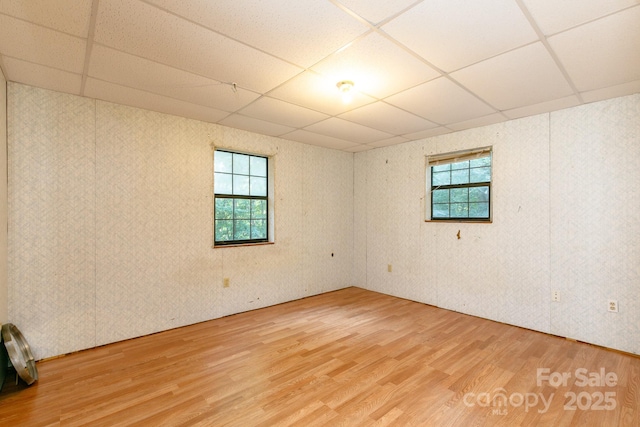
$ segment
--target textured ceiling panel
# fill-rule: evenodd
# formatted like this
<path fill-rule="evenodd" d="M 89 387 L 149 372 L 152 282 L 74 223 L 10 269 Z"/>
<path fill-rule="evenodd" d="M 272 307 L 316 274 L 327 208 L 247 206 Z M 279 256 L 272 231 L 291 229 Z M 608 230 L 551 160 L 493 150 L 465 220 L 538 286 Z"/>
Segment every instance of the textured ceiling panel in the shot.
<path fill-rule="evenodd" d="M 440 78 L 388 98 L 388 102 L 405 110 L 410 111 L 435 123 L 442 124 L 450 124 L 493 113 L 495 110 L 475 97 L 470 93 L 446 78 Z"/>
<path fill-rule="evenodd" d="M 579 90 L 584 91 L 608 87 L 639 79 L 640 75 L 640 7 L 636 7 L 631 10 L 618 13 L 557 35 L 549 39 L 550 45 L 559 56 L 569 75 Z"/>
<path fill-rule="evenodd" d="M 557 0 L 522 0 L 540 28 L 546 35 L 551 35 L 605 16 L 618 11 L 638 4 L 638 0 L 563 0 L 560 2 Z"/>
<path fill-rule="evenodd" d="M 82 39 L 59 32 L 34 24 L 25 21 L 0 14 L 0 52 L 5 56 L 55 68 L 60 70 L 78 73 L 82 73 L 86 48 L 86 41 Z M 11 81 L 11 76 L 6 77 Z"/>
<path fill-rule="evenodd" d="M 273 136 L 279 136 L 290 132 L 294 130 L 293 128 L 286 126 L 258 119 L 252 117 L 235 114 L 220 121 L 220 124 L 227 126 L 241 129 L 261 134 Z"/>
<path fill-rule="evenodd" d="M 240 88 L 234 88 L 232 84 L 225 83 L 187 72 L 139 57 L 111 49 L 97 44 L 92 52 L 88 75 L 92 77 L 125 86 L 139 89 L 192 103 L 214 108 L 230 112 L 236 111 L 258 98 L 260 94 Z"/>
<path fill-rule="evenodd" d="M 331 118 L 307 127 L 306 130 L 317 133 L 363 144 L 377 141 L 391 137 L 392 135 L 362 125 L 337 118 Z"/>
<path fill-rule="evenodd" d="M 7 80 L 58 91 L 201 120 L 315 145 L 356 152 L 634 93 L 640 92 L 640 1 L 636 0 L 421 0 L 269 0 L 0 0 L 0 67 Z M 342 80 L 354 81 L 349 101 L 345 101 L 336 84 Z"/>
<path fill-rule="evenodd" d="M 319 134 L 304 130 L 296 130 L 296 131 L 283 135 L 283 138 L 308 144 L 320 146 L 327 148 L 343 150 L 357 146 L 364 146 L 353 142 Z"/>
<path fill-rule="evenodd" d="M 241 87 L 262 92 L 268 90 L 301 72 L 300 68 L 205 28 L 191 23 L 176 16 L 137 0 L 101 0 L 98 13 L 95 34 L 95 41 L 108 46 L 167 65 L 225 82 L 235 82 Z"/>
<path fill-rule="evenodd" d="M 334 80 L 309 71 L 295 77 L 280 87 L 269 93 L 270 96 L 328 114 L 332 115 L 336 115 L 375 101 L 375 99 L 363 94 L 357 90 L 358 82 L 355 82 L 356 86 L 354 91 L 353 98 L 349 103 L 344 103 L 337 88 Z"/>
<path fill-rule="evenodd" d="M 365 1 L 359 0 L 341 0 L 340 3 L 344 6 L 372 24 L 377 24 L 404 11 L 406 9 L 415 4 L 417 0 L 396 0 L 392 1 L 386 0 L 369 0 Z"/>
<path fill-rule="evenodd" d="M 572 89 L 547 51 L 541 43 L 535 43 L 487 60 L 451 74 L 451 77 L 498 109 L 505 110 L 555 99 L 572 94 Z"/>
<path fill-rule="evenodd" d="M 435 78 L 441 75 L 416 57 L 398 48 L 395 44 L 377 33 L 372 33 L 361 39 L 316 65 L 312 69 L 325 76 L 331 81 L 336 83 L 343 80 L 350 80 L 356 82 L 355 89 L 373 97 L 382 98 Z"/>
<path fill-rule="evenodd" d="M 228 115 L 228 113 L 215 109 L 174 99 L 151 93 L 89 78 L 87 81 L 85 91 L 86 96 L 118 104 L 128 105 L 148 110 L 184 117 L 189 117 L 208 122 L 218 122 Z"/>
<path fill-rule="evenodd" d="M 329 116 L 325 114 L 269 97 L 263 97 L 246 108 L 241 111 L 242 114 L 256 118 L 297 128 L 304 127 L 317 122 L 327 119 Z"/>
<path fill-rule="evenodd" d="M 55 91 L 79 95 L 81 90 L 82 75 L 61 70 L 38 64 L 9 57 L 4 57 L 4 65 L 6 69 L 6 73 L 15 76 L 14 81 Z"/>
<path fill-rule="evenodd" d="M 151 0 L 151 2 L 201 25 L 303 67 L 309 67 L 340 48 L 361 34 L 368 30 L 367 26 L 354 20 L 342 10 L 328 1 L 306 0 L 268 0 L 216 0 L 213 8 L 211 0 L 192 0 L 186 1 L 164 0 Z"/>
<path fill-rule="evenodd" d="M 402 135 L 436 127 L 437 125 L 427 120 L 386 103 L 376 102 L 346 113 L 340 116 L 341 118 L 392 134 L 398 135 Z"/>
<path fill-rule="evenodd" d="M 0 13 L 6 14 L 27 21 L 62 32 L 72 35 L 86 38 L 88 34 L 91 12 L 92 0 L 17 0 L 2 0 L 0 3 Z"/>
<path fill-rule="evenodd" d="M 452 71 L 533 41 L 537 38 L 535 32 L 528 24 L 525 16 L 513 0 L 488 0 L 478 1 L 456 0 L 433 0 L 424 2 L 414 8 L 410 12 L 399 17 L 383 27 L 384 31 L 444 71 Z"/>

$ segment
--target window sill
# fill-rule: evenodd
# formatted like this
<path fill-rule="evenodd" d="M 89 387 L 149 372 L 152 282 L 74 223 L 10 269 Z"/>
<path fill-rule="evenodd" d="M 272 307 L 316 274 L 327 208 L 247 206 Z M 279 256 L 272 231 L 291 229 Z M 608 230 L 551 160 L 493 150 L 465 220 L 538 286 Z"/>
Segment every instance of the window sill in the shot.
<path fill-rule="evenodd" d="M 253 246 L 259 246 L 272 245 L 276 242 L 260 242 L 258 243 L 247 243 L 239 244 L 219 245 L 215 245 L 212 247 L 213 249 L 232 248 L 244 247 Z"/>
<path fill-rule="evenodd" d="M 494 221 L 490 220 L 485 221 L 481 220 L 424 220 L 424 222 L 431 223 L 444 223 L 463 224 L 467 223 L 480 224 L 490 224 Z"/>

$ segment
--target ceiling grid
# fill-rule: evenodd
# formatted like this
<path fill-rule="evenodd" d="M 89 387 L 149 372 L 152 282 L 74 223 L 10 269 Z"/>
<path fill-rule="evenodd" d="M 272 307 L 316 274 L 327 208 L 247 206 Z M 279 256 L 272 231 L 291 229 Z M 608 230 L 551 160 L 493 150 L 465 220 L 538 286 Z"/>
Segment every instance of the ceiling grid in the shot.
<path fill-rule="evenodd" d="M 245 0 L 189 0 L 0 0 L 0 66 L 7 80 L 49 89 L 209 122 L 339 150 L 357 152 L 640 92 L 640 0 L 486 0 L 477 3 L 466 0 L 321 0 Z M 344 103 L 336 84 L 345 80 L 354 82 L 351 103 Z"/>

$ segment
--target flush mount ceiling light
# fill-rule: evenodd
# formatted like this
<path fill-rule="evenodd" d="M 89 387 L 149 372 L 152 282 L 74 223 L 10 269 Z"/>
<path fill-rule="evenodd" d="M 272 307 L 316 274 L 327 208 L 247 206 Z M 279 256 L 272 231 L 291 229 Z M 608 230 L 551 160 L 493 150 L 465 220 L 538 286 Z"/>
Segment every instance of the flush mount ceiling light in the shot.
<path fill-rule="evenodd" d="M 351 102 L 351 101 L 353 97 L 353 92 L 354 82 L 349 80 L 342 80 L 344 81 L 339 81 L 336 85 L 338 88 L 341 94 L 343 102 L 347 103 Z"/>

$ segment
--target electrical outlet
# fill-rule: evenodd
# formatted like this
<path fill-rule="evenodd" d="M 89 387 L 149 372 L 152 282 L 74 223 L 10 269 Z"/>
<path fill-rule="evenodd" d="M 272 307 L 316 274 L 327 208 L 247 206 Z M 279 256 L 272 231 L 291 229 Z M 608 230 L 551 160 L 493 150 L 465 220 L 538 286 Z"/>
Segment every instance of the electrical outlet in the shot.
<path fill-rule="evenodd" d="M 388 272 L 391 273 L 392 271 L 392 264 L 388 264 Z"/>
<path fill-rule="evenodd" d="M 230 283 L 229 278 L 224 278 L 223 281 L 223 287 L 226 288 L 230 287 Z"/>
<path fill-rule="evenodd" d="M 558 291 L 552 291 L 552 301 L 555 302 L 560 302 L 560 292 Z"/>
<path fill-rule="evenodd" d="M 609 300 L 608 301 L 608 311 L 617 313 L 619 309 L 617 300 L 611 300 L 613 299 Z"/>

